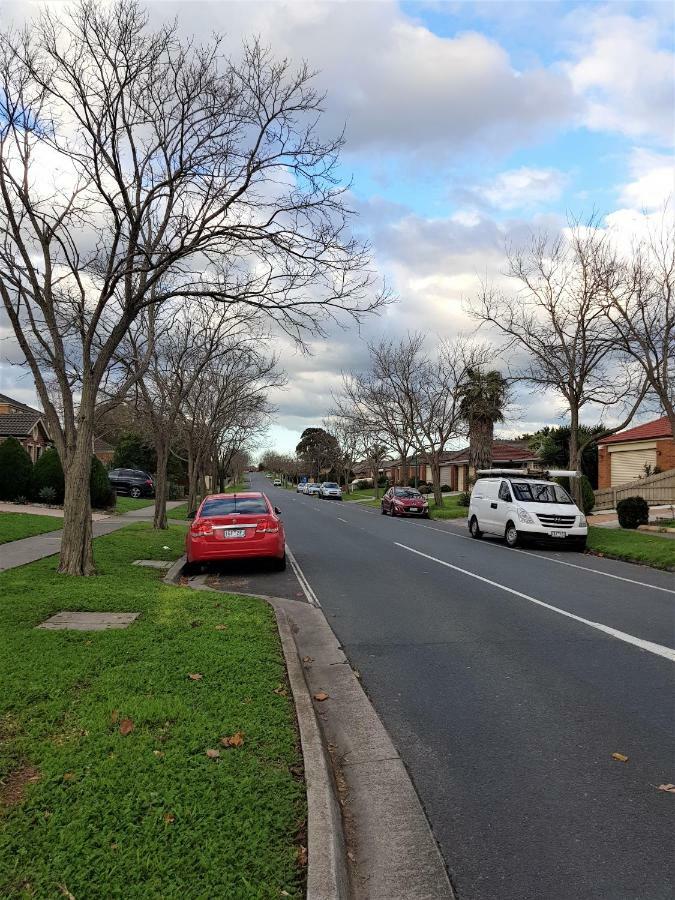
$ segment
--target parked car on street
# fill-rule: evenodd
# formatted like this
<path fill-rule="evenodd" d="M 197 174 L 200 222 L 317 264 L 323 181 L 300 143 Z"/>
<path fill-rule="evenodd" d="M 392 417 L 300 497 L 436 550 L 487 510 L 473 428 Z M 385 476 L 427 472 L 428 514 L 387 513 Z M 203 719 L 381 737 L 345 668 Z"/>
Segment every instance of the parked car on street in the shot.
<path fill-rule="evenodd" d="M 320 485 L 319 494 L 320 499 L 336 499 L 342 501 L 342 492 L 339 485 L 333 482 L 325 482 Z"/>
<path fill-rule="evenodd" d="M 383 495 L 381 502 L 381 511 L 382 515 L 401 516 L 408 515 L 418 517 L 429 518 L 429 507 L 427 501 L 416 488 L 392 487 Z"/>
<path fill-rule="evenodd" d="M 305 485 L 306 487 L 306 482 L 299 482 L 296 486 L 296 493 L 304 493 Z"/>
<path fill-rule="evenodd" d="M 551 479 L 540 476 L 529 476 L 516 470 L 496 470 L 483 473 L 484 477 L 479 477 L 472 490 L 469 507 L 468 522 L 470 533 L 475 538 L 480 538 L 485 533 L 503 536 L 508 546 L 515 547 L 520 543 L 534 540 L 566 546 L 579 550 L 585 550 L 588 530 L 586 518 L 563 487 Z"/>
<path fill-rule="evenodd" d="M 273 484 L 275 486 L 280 487 L 282 486 L 282 482 L 281 480 L 277 478 L 278 479 L 274 479 Z"/>
<path fill-rule="evenodd" d="M 318 495 L 320 490 L 320 484 L 312 482 L 306 484 L 304 493 L 311 496 L 314 495 Z"/>
<path fill-rule="evenodd" d="M 215 494 L 205 497 L 194 516 L 186 537 L 186 552 L 188 564 L 205 562 L 257 558 L 271 559 L 277 569 L 282 570 L 286 568 L 285 536 L 279 508 L 272 505 L 266 495 L 260 492 L 244 492 L 233 494 Z"/>
<path fill-rule="evenodd" d="M 109 470 L 108 475 L 111 486 L 117 493 L 123 494 L 127 494 L 133 498 L 150 497 L 154 497 L 154 483 L 152 477 L 146 472 L 142 470 L 122 468 Z"/>

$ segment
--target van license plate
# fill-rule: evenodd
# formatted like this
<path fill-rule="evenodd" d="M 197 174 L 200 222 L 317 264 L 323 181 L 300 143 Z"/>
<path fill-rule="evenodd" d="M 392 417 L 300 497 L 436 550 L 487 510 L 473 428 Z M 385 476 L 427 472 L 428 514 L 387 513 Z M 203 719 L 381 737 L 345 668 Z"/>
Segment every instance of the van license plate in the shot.
<path fill-rule="evenodd" d="M 235 538 L 244 538 L 246 533 L 245 530 L 222 530 L 222 537 L 226 539 Z"/>
<path fill-rule="evenodd" d="M 550 536 L 554 538 L 563 538 L 563 540 L 566 536 L 566 532 L 565 531 L 557 530 L 553 530 L 549 532 Z"/>

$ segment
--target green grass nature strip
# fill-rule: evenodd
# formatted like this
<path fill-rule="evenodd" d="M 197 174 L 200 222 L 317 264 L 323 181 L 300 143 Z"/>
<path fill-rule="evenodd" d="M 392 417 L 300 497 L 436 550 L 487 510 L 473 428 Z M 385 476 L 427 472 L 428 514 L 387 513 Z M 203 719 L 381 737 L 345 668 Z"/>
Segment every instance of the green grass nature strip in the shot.
<path fill-rule="evenodd" d="M 44 533 L 61 529 L 63 525 L 62 518 L 35 514 L 6 512 L 0 512 L 0 544 L 22 539 Z"/>
<path fill-rule="evenodd" d="M 123 496 L 117 496 L 116 503 L 115 512 L 121 514 L 138 509 L 154 506 L 154 498 L 134 498 Z"/>
<path fill-rule="evenodd" d="M 595 527 L 589 526 L 588 549 L 602 555 L 631 562 L 646 564 L 657 568 L 670 569 L 675 568 L 675 540 L 652 533 L 643 533 L 630 530 Z"/>
<path fill-rule="evenodd" d="M 98 576 L 81 579 L 55 575 L 54 557 L 0 574 L 0 632 L 3 636 L 0 675 L 0 896 L 101 898 L 194 897 L 253 898 L 302 897 L 304 876 L 296 861 L 306 810 L 298 737 L 273 612 L 262 600 L 164 585 L 159 572 L 129 565 L 136 558 L 175 559 L 182 549 L 185 528 L 178 526 L 157 534 L 148 525 L 138 524 L 94 541 Z M 142 616 L 127 630 L 100 632 L 46 631 L 34 626 L 59 610 L 138 611 Z M 219 742 L 221 736 L 243 732 L 244 745 L 226 750 Z M 124 736 L 119 732 L 122 719 L 133 721 L 133 730 Z M 207 758 L 207 748 L 221 751 L 218 759 Z M 17 792 L 30 773 L 38 779 Z"/>

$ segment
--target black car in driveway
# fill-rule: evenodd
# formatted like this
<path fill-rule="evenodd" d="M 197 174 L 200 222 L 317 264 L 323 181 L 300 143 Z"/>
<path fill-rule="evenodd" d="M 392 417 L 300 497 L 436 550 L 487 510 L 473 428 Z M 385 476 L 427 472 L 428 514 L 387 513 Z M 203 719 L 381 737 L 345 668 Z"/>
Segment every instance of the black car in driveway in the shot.
<path fill-rule="evenodd" d="M 150 497 L 154 496 L 154 483 L 152 477 L 143 470 L 120 468 L 110 470 L 108 474 L 110 483 L 117 493 L 127 494 L 134 498 L 146 497 Z"/>

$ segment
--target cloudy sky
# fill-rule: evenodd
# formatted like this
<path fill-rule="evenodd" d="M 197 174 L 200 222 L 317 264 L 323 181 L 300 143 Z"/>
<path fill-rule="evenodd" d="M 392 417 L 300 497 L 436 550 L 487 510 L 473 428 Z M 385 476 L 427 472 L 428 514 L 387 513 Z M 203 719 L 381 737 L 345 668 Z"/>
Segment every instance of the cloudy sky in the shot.
<path fill-rule="evenodd" d="M 289 386 L 275 398 L 280 414 L 266 441 L 280 450 L 293 449 L 303 428 L 321 423 L 343 370 L 364 367 L 368 339 L 418 329 L 429 333 L 429 343 L 472 327 L 464 311 L 481 278 L 500 276 L 505 245 L 526 235 L 531 228 L 557 228 L 571 216 L 597 211 L 613 226 L 629 231 L 640 212 L 656 212 L 673 190 L 673 8 L 671 2 L 607 3 L 545 2 L 360 2 L 356 0 L 291 0 L 287 2 L 155 2 L 148 5 L 153 19 L 176 17 L 183 33 L 223 32 L 234 49 L 245 36 L 260 35 L 277 54 L 309 61 L 327 95 L 323 129 L 338 131 L 345 127 L 344 179 L 353 179 L 352 204 L 358 215 L 356 227 L 372 244 L 376 266 L 400 299 L 381 316 L 358 331 L 334 331 L 329 341 L 310 341 L 310 356 L 283 346 L 283 362 L 289 376 Z M 550 398 L 523 395 L 507 430 L 514 434 L 557 420 L 558 411 Z M 0 390 L 32 401 L 31 386 L 16 369 L 1 365 Z M 0 0 L 0 19 L 24 17 L 30 3 Z M 0 352 L 12 356 L 6 341 Z"/>

